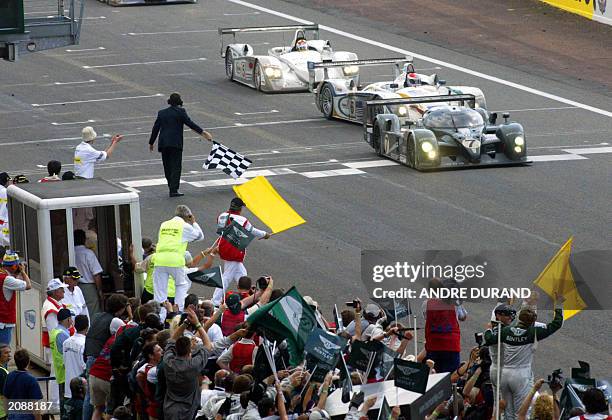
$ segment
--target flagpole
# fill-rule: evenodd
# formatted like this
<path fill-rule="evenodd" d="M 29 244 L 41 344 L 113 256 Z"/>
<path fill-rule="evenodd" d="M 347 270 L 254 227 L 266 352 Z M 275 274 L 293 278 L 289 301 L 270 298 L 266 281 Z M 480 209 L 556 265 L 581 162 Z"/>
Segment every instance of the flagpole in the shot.
<path fill-rule="evenodd" d="M 497 351 L 498 355 L 497 359 L 497 372 L 496 379 L 497 383 L 495 401 L 496 399 L 495 408 L 495 420 L 500 420 L 500 409 L 499 405 L 500 403 L 501 369 L 501 360 L 502 356 L 501 345 L 501 322 L 498 322 L 498 336 Z"/>
<path fill-rule="evenodd" d="M 413 337 L 414 343 L 414 351 L 415 361 L 417 361 L 418 355 L 418 349 L 417 330 L 417 322 L 416 315 L 414 315 L 414 327 L 413 325 L 414 331 Z"/>
<path fill-rule="evenodd" d="M 396 302 L 395 297 L 393 297 L 394 315 L 395 322 L 395 326 L 396 328 L 398 324 L 397 311 Z"/>
<path fill-rule="evenodd" d="M 312 374 L 309 374 L 308 379 L 301 392 L 300 393 L 300 398 L 304 397 L 302 395 L 305 390 L 307 390 L 307 389 L 312 377 L 316 371 L 318 364 L 316 364 L 312 372 Z M 308 372 L 307 368 L 306 371 L 307 372 Z"/>
<path fill-rule="evenodd" d="M 406 298 L 408 305 L 408 317 L 409 327 L 412 327 L 412 313 L 410 300 L 407 298 Z"/>

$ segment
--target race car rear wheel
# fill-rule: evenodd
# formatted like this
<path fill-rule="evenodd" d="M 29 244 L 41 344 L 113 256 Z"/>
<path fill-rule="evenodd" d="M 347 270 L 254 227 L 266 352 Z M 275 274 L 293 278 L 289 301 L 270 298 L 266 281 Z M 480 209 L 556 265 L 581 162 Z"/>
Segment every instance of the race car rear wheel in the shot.
<path fill-rule="evenodd" d="M 328 84 L 324 84 L 320 91 L 319 96 L 319 107 L 325 118 L 329 119 L 333 119 L 333 94 L 332 89 Z"/>
<path fill-rule="evenodd" d="M 255 88 L 259 91 L 262 91 L 262 85 L 263 71 L 261 66 L 259 62 L 256 62 L 256 64 L 254 70 L 253 79 Z"/>
<path fill-rule="evenodd" d="M 225 55 L 225 67 L 226 75 L 228 79 L 233 80 L 233 59 L 231 51 L 232 50 L 228 47 L 226 50 Z"/>
<path fill-rule="evenodd" d="M 373 128 L 372 135 L 372 146 L 378 156 L 383 156 L 382 149 L 382 131 L 380 127 L 377 123 L 375 123 Z"/>

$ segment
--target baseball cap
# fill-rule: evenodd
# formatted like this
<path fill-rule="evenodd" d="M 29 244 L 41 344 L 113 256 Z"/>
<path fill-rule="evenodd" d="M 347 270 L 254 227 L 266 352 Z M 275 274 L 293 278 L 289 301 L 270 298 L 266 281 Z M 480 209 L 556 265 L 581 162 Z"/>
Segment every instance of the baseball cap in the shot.
<path fill-rule="evenodd" d="M 2 172 L 1 174 L 0 172 L 0 184 L 5 184 L 12 179 L 11 178 L 6 172 Z"/>
<path fill-rule="evenodd" d="M 510 305 L 505 303 L 502 303 L 495 308 L 494 313 L 499 314 L 497 313 L 504 315 L 514 315 L 516 312 L 514 308 Z"/>
<path fill-rule="evenodd" d="M 231 312 L 231 313 L 236 315 L 240 313 L 242 309 L 241 306 L 240 296 L 237 294 L 232 294 L 227 297 L 225 302 L 228 308 Z"/>
<path fill-rule="evenodd" d="M 20 263 L 20 259 L 18 254 L 15 251 L 7 250 L 2 260 L 2 265 L 9 266 L 17 265 Z"/>
<path fill-rule="evenodd" d="M 97 135 L 97 134 L 91 126 L 87 126 L 82 129 L 82 139 L 86 142 L 92 141 L 96 139 Z"/>
<path fill-rule="evenodd" d="M 75 279 L 80 279 L 81 277 L 81 275 L 77 268 L 75 267 L 70 266 L 65 269 L 63 273 L 63 276 L 69 276 Z"/>
<path fill-rule="evenodd" d="M 47 286 L 47 291 L 53 291 L 62 288 L 66 288 L 69 286 L 60 280 L 56 278 L 52 278 L 54 279 L 49 280 Z"/>
<path fill-rule="evenodd" d="M 380 313 L 380 308 L 378 305 L 371 303 L 366 306 L 365 311 L 364 309 L 365 314 L 373 316 L 378 316 Z"/>
<path fill-rule="evenodd" d="M 244 208 L 245 204 L 244 201 L 240 198 L 238 197 L 236 197 L 232 199 L 230 205 L 230 210 L 240 210 L 243 206 Z"/>
<path fill-rule="evenodd" d="M 70 310 L 66 308 L 63 308 L 59 310 L 57 314 L 57 318 L 58 322 L 60 322 L 71 317 L 72 315 Z"/>

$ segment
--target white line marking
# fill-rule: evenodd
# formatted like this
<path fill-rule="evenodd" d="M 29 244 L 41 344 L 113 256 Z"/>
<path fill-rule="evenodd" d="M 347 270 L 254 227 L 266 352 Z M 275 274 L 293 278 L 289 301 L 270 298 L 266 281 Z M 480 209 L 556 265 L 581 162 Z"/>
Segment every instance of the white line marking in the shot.
<path fill-rule="evenodd" d="M 91 80 L 82 81 L 66 82 L 54 82 L 53 85 L 66 85 L 81 84 L 94 83 L 97 81 L 93 79 L 89 79 Z"/>
<path fill-rule="evenodd" d="M 122 35 L 132 36 L 147 35 L 159 35 L 174 34 L 195 33 L 214 32 L 218 32 L 218 30 L 216 29 L 207 29 L 203 30 L 194 30 L 178 31 L 174 31 L 152 32 L 144 32 L 138 33 L 130 32 Z"/>
<path fill-rule="evenodd" d="M 234 114 L 240 116 L 252 115 L 265 114 L 278 113 L 279 111 L 275 109 L 273 109 L 269 111 L 250 112 L 243 113 L 239 112 L 235 112 Z"/>
<path fill-rule="evenodd" d="M 573 154 L 569 154 L 548 155 L 528 156 L 529 160 L 536 162 L 547 162 L 560 161 L 583 160 L 588 159 L 588 158 L 581 156 Z"/>
<path fill-rule="evenodd" d="M 151 186 L 166 185 L 168 181 L 164 178 L 157 178 L 155 179 L 138 180 L 134 181 L 122 182 L 124 186 L 137 188 L 140 187 L 146 187 Z M 185 183 L 185 181 L 181 180 L 180 183 Z"/>
<path fill-rule="evenodd" d="M 249 180 L 244 178 L 233 179 L 229 178 L 230 179 L 222 179 L 205 181 L 189 182 L 187 183 L 196 187 L 204 187 L 219 186 L 236 185 L 243 184 Z"/>
<path fill-rule="evenodd" d="M 57 10 L 54 10 L 50 11 L 44 11 L 28 12 L 24 13 L 24 15 L 41 14 L 47 15 L 55 13 L 57 13 Z M 64 10 L 64 12 L 69 12 L 69 10 Z M 57 16 L 56 14 L 55 16 Z"/>
<path fill-rule="evenodd" d="M 91 51 L 95 51 L 104 50 L 107 48 L 99 46 L 101 47 L 94 48 L 76 49 L 66 49 L 65 52 L 78 52 Z"/>
<path fill-rule="evenodd" d="M 224 13 L 223 16 L 239 16 L 254 15 L 258 15 L 261 13 L 259 12 L 249 12 L 245 13 Z"/>
<path fill-rule="evenodd" d="M 319 171 L 303 172 L 299 174 L 309 178 L 318 178 L 335 176 L 339 176 L 361 174 L 367 173 L 358 169 L 348 168 L 350 169 L 345 169 L 327 170 Z"/>
<path fill-rule="evenodd" d="M 598 148 L 585 148 L 567 149 L 563 149 L 563 151 L 574 154 L 578 155 L 587 154 L 593 154 L 612 153 L 612 147 L 600 147 Z"/>
<path fill-rule="evenodd" d="M 106 19 L 106 17 L 104 16 L 97 16 L 93 17 L 85 17 L 81 19 L 83 20 L 95 20 Z"/>
<path fill-rule="evenodd" d="M 504 112 L 514 112 L 535 111 L 544 111 L 559 110 L 576 109 L 579 107 L 573 106 L 569 106 L 565 107 L 552 107 L 536 108 L 514 109 L 504 110 L 490 111 L 493 112 L 501 113 Z"/>
<path fill-rule="evenodd" d="M 30 104 L 34 107 L 39 107 L 59 105 L 74 104 L 94 102 L 103 102 L 119 100 L 123 100 L 136 99 L 157 97 L 164 96 L 161 92 L 153 95 L 147 95 L 126 97 L 112 98 L 103 98 L 87 100 L 73 101 L 61 102 L 42 104 Z"/>
<path fill-rule="evenodd" d="M 536 95 L 569 105 L 574 106 L 605 116 L 612 118 L 612 112 L 586 104 L 552 94 L 536 89 L 477 71 L 473 70 L 457 65 L 396 47 L 324 25 L 319 25 L 319 28 L 326 31 L 391 51 L 406 55 L 429 62 L 436 65 L 445 67 L 488 80 Z M 292 21 L 304 24 L 313 24 L 313 22 L 247 2 L 240 0 L 226 0 L 232 3 L 237 4 L 273 15 L 285 18 Z"/>
<path fill-rule="evenodd" d="M 392 161 L 390 160 L 382 159 L 380 160 L 376 160 L 356 162 L 352 162 L 342 163 L 342 165 L 355 169 L 361 169 L 365 168 L 378 167 L 392 166 L 401 165 L 397 162 Z"/>
<path fill-rule="evenodd" d="M 207 59 L 203 57 L 199 58 L 193 59 L 167 60 L 158 61 L 144 62 L 126 63 L 114 64 L 100 65 L 92 66 L 81 66 L 85 69 L 100 68 L 114 67 L 127 66 L 143 65 L 162 64 L 168 63 L 183 62 L 206 61 Z"/>
<path fill-rule="evenodd" d="M 55 126 L 71 125 L 78 124 L 92 123 L 96 122 L 95 120 L 91 119 L 89 120 L 77 122 L 68 122 L 64 123 L 52 122 L 51 124 Z"/>

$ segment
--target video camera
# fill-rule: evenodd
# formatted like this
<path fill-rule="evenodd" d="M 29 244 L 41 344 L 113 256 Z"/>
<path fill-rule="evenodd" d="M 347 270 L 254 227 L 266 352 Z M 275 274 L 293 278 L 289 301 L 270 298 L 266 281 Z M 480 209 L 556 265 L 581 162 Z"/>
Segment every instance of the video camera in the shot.
<path fill-rule="evenodd" d="M 267 288 L 269 283 L 270 276 L 262 276 L 257 279 L 256 284 L 258 289 L 263 290 Z"/>
<path fill-rule="evenodd" d="M 353 299 L 353 301 L 351 302 L 345 302 L 346 306 L 354 308 L 358 308 L 361 304 L 361 301 L 358 299 Z"/>
<path fill-rule="evenodd" d="M 482 347 L 484 343 L 484 333 L 480 332 L 476 332 L 474 335 L 476 344 L 479 346 L 477 347 Z"/>
<path fill-rule="evenodd" d="M 563 385 L 562 380 L 563 382 L 563 374 L 562 369 L 557 369 L 553 371 L 551 375 L 548 375 L 546 383 L 550 385 L 548 386 L 555 387 L 562 387 Z"/>

